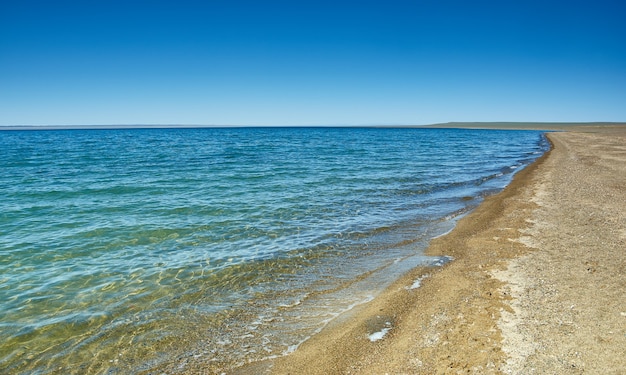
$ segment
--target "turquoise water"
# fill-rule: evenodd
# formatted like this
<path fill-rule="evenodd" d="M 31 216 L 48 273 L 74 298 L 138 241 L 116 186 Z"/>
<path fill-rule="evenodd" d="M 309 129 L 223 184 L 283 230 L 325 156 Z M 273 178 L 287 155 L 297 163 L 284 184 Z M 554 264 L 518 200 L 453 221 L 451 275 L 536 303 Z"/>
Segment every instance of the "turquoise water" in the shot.
<path fill-rule="evenodd" d="M 338 314 L 373 297 L 376 291 L 411 267 L 422 264 L 440 264 L 447 260 L 422 256 L 422 251 L 431 238 L 451 229 L 456 218 L 478 204 L 482 197 L 502 189 L 515 173 L 548 149 L 541 132 L 431 129 L 277 128 L 235 128 L 231 129 L 147 129 L 19 131 L 0 131 L 0 368 L 9 373 L 86 373 L 127 374 L 162 368 L 183 369 L 192 360 L 216 371 L 236 364 L 289 352 Z"/>

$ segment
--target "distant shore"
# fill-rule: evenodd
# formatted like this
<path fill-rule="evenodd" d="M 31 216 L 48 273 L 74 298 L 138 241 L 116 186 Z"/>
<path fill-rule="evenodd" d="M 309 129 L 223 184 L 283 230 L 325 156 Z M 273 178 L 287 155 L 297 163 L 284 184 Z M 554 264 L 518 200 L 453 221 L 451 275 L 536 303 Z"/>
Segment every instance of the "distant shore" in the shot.
<path fill-rule="evenodd" d="M 469 373 L 492 374 L 619 374 L 626 366 L 623 350 L 626 346 L 626 256 L 626 125 L 567 126 L 568 132 L 549 134 L 554 149 L 519 173 L 504 191 L 488 198 L 472 213 L 460 220 L 452 232 L 431 242 L 427 254 L 452 256 L 455 260 L 441 269 L 417 268 L 408 273 L 372 302 L 357 308 L 334 321 L 290 355 L 240 368 L 233 373 L 312 374 L 444 374 Z M 370 334 L 386 332 L 381 340 L 371 341 Z M 419 289 L 408 288 L 417 280 L 422 280 Z"/>
<path fill-rule="evenodd" d="M 618 122 L 583 122 L 577 123 L 555 122 L 450 122 L 421 126 L 427 128 L 457 128 L 480 129 L 509 130 L 532 130 L 555 131 L 599 132 L 621 132 L 626 127 L 626 123 Z"/>

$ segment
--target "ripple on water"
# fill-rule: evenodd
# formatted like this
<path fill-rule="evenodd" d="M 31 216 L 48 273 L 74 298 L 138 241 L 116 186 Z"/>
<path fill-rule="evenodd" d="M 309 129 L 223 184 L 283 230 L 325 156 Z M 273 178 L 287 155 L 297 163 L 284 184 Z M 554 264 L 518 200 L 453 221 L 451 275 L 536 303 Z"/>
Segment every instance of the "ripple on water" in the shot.
<path fill-rule="evenodd" d="M 545 149 L 544 139 L 538 132 L 516 132 L 401 129 L 155 129 L 147 130 L 0 132 L 0 181 L 4 197 L 0 202 L 0 365 L 12 373 L 98 373 L 125 374 L 195 362 L 217 371 L 256 358 L 281 355 L 296 347 L 343 311 L 370 300 L 384 285 L 415 265 L 439 266 L 450 259 L 421 257 L 420 253 L 431 238 L 450 230 L 455 220 L 480 202 L 484 195 L 502 188 L 516 171 Z"/>

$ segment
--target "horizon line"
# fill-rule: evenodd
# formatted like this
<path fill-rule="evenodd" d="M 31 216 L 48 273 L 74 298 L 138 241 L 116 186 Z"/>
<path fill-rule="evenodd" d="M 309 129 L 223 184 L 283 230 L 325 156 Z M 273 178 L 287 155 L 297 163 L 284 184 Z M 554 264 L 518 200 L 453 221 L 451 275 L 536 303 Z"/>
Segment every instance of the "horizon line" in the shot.
<path fill-rule="evenodd" d="M 108 129 L 112 130 L 117 129 L 171 129 L 214 128 L 309 128 L 313 127 L 326 128 L 410 128 L 433 127 L 448 127 L 478 125 L 482 124 L 486 125 L 512 127 L 520 125 L 557 125 L 586 126 L 617 125 L 626 125 L 626 121 L 593 121 L 587 122 L 545 121 L 452 121 L 447 122 L 424 124 L 311 124 L 274 125 L 218 124 L 89 124 L 67 125 L 56 124 L 36 125 L 0 125 L 0 130 L 73 130 Z"/>

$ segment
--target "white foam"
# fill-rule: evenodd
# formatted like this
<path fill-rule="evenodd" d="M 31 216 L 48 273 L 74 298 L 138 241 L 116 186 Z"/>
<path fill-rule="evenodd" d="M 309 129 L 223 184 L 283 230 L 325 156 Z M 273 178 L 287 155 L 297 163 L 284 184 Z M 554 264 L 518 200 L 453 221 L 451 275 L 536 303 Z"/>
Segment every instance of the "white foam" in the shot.
<path fill-rule="evenodd" d="M 284 308 L 290 308 L 295 307 L 301 304 L 301 301 L 299 300 L 297 300 L 290 304 L 283 304 L 279 305 L 279 307 Z"/>
<path fill-rule="evenodd" d="M 388 327 L 384 328 L 380 331 L 373 333 L 368 336 L 370 341 L 373 342 L 377 341 L 382 340 L 385 336 L 391 329 L 391 327 Z M 388 325 L 391 323 L 387 323 Z"/>
<path fill-rule="evenodd" d="M 426 274 L 418 278 L 419 279 L 414 280 L 413 284 L 409 287 L 406 288 L 408 289 L 416 289 L 420 287 L 421 285 L 422 280 L 426 279 L 430 275 Z"/>
<path fill-rule="evenodd" d="M 432 266 L 435 266 L 440 267 L 451 261 L 452 261 L 455 259 L 451 256 L 444 256 L 432 263 Z"/>
<path fill-rule="evenodd" d="M 310 294 L 306 293 L 298 299 L 297 299 L 291 303 L 281 304 L 278 306 L 281 308 L 292 308 L 301 305 L 301 304 L 309 295 Z"/>

